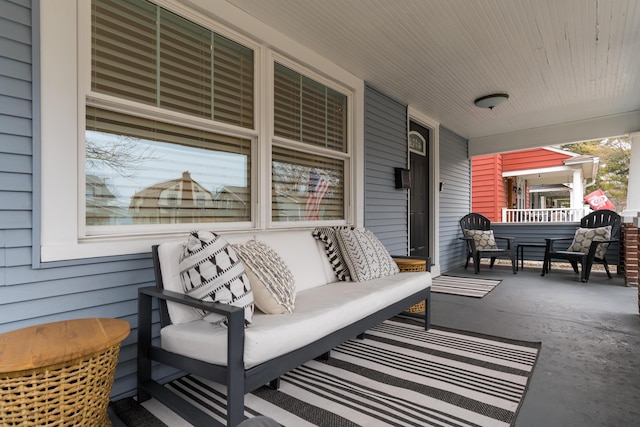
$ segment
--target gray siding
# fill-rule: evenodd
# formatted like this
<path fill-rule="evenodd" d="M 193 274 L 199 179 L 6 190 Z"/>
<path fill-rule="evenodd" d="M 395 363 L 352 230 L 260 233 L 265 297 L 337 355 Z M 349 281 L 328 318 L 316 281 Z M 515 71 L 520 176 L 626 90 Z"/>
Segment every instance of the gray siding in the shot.
<path fill-rule="evenodd" d="M 38 2 L 34 2 L 33 12 L 29 0 L 0 0 L 0 333 L 32 325 L 61 320 L 88 317 L 120 318 L 130 322 L 132 333 L 123 343 L 113 391 L 114 398 L 133 393 L 135 389 L 135 341 L 137 322 L 137 288 L 153 284 L 153 272 L 150 254 L 41 264 L 37 258 L 38 247 L 32 243 L 38 240 L 40 218 L 39 199 L 39 156 L 38 121 L 33 111 L 38 111 L 37 86 L 39 48 L 37 26 L 32 28 L 32 19 L 37 22 Z M 367 86 L 365 100 L 365 224 L 380 238 L 392 254 L 407 254 L 407 191 L 394 189 L 394 167 L 406 167 L 407 153 L 406 137 L 407 125 L 406 107 Z M 441 206 L 444 222 L 451 211 L 455 211 L 455 220 L 468 209 L 469 191 L 468 160 L 466 166 L 466 141 L 444 130 L 441 139 L 443 159 L 442 165 L 445 201 Z M 444 226 L 442 236 L 451 236 L 450 227 Z"/>
<path fill-rule="evenodd" d="M 39 196 L 36 170 L 40 167 L 36 160 L 37 144 L 33 111 L 37 101 L 34 97 L 32 76 L 38 75 L 37 63 L 32 62 L 32 58 L 38 58 L 37 28 L 32 28 L 32 12 L 29 1 L 14 1 L 0 0 L 0 333 L 36 324 L 83 317 L 106 317 L 123 319 L 131 323 L 132 333 L 123 343 L 113 391 L 114 397 L 135 391 L 135 338 L 137 319 L 137 290 L 139 286 L 152 284 L 153 272 L 149 255 L 88 260 L 76 264 L 58 263 L 34 268 L 32 256 L 33 234 L 38 232 L 39 211 L 34 202 Z"/>
<path fill-rule="evenodd" d="M 364 226 L 372 231 L 382 242 L 391 254 L 406 255 L 408 244 L 408 191 L 403 189 L 395 189 L 394 167 L 406 168 L 408 152 L 407 143 L 407 107 L 388 97 L 367 85 L 365 91 L 365 191 Z"/>
<path fill-rule="evenodd" d="M 463 242 L 458 238 L 462 235 L 459 225 L 459 219 L 470 211 L 471 207 L 470 195 L 471 187 L 471 172 L 470 161 L 468 157 L 468 143 L 465 139 L 446 129 L 441 127 L 439 139 L 440 165 L 440 180 L 443 184 L 443 190 L 439 193 L 440 203 L 439 211 L 440 217 L 440 268 L 443 273 L 464 264 L 465 255 Z"/>

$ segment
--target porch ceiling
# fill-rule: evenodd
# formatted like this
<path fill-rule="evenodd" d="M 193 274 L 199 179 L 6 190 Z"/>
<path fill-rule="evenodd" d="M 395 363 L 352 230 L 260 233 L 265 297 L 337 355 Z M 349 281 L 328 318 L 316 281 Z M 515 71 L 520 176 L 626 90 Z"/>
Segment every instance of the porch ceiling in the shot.
<path fill-rule="evenodd" d="M 640 3 L 636 0 L 362 0 L 226 0 L 264 23 L 341 66 L 390 96 L 411 106 L 466 138 L 477 138 L 639 111 L 640 105 Z M 478 108 L 472 103 L 475 98 L 494 92 L 506 92 L 511 96 L 506 103 L 492 110 Z M 214 12 L 217 1 L 201 0 L 183 0 L 205 11 Z"/>
<path fill-rule="evenodd" d="M 529 184 L 534 186 L 547 185 L 567 184 L 571 184 L 573 179 L 573 175 L 571 171 L 557 171 L 553 172 L 537 174 L 523 174 L 518 176 L 526 180 Z"/>

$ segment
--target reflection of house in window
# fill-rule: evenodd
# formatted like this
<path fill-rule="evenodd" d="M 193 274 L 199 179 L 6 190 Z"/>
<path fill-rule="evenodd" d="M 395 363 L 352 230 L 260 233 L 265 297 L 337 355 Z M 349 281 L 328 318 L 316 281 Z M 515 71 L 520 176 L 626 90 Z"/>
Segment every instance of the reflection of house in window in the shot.
<path fill-rule="evenodd" d="M 278 221 L 299 221 L 304 219 L 306 198 L 295 197 L 288 194 L 283 191 L 277 191 L 276 189 L 274 200 L 274 216 L 278 216 Z"/>
<path fill-rule="evenodd" d="M 127 216 L 126 210 L 118 207 L 116 197 L 108 188 L 104 178 L 93 175 L 87 175 L 85 188 L 86 212 L 86 225 L 110 225 L 123 224 L 124 220 Z"/>
<path fill-rule="evenodd" d="M 229 186 L 221 188 L 214 197 L 214 205 L 217 210 L 218 208 L 218 220 L 223 221 L 250 221 L 250 191 L 248 187 Z"/>
<path fill-rule="evenodd" d="M 181 178 L 155 184 L 136 193 L 131 199 L 130 208 L 135 224 L 177 223 L 208 222 L 219 221 L 220 212 L 214 206 L 214 195 L 191 178 L 190 173 L 185 171 Z"/>

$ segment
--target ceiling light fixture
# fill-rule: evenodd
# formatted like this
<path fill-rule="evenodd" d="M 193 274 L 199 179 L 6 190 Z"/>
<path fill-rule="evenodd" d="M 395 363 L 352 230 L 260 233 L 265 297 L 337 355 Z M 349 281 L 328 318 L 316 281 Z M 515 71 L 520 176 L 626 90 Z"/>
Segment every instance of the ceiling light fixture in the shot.
<path fill-rule="evenodd" d="M 474 104 L 478 107 L 483 108 L 487 108 L 492 109 L 506 101 L 509 97 L 509 95 L 504 93 L 499 93 L 483 96 L 474 100 Z"/>

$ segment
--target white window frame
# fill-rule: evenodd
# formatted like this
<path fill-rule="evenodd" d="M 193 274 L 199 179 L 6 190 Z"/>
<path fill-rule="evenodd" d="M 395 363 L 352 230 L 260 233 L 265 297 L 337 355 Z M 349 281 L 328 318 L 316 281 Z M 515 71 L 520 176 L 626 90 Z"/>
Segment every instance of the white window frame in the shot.
<path fill-rule="evenodd" d="M 354 179 L 352 175 L 349 159 L 353 156 L 353 132 L 347 131 L 346 152 L 338 152 L 334 150 L 314 146 L 275 135 L 274 126 L 274 110 L 272 105 L 267 110 L 267 121 L 269 128 L 268 133 L 271 143 L 269 150 L 269 170 L 271 170 L 271 158 L 272 146 L 291 149 L 321 156 L 345 161 L 344 176 L 344 214 L 345 220 L 321 221 L 322 225 L 344 225 L 350 217 L 351 183 Z M 269 68 L 268 72 L 270 84 L 267 86 L 269 91 L 268 101 L 273 103 L 274 95 L 274 66 L 276 62 L 327 87 L 347 95 L 347 124 L 353 123 L 353 92 L 347 88 L 335 82 L 309 70 L 284 56 L 273 52 L 268 52 L 268 60 Z M 265 219 L 268 228 L 310 227 L 318 225 L 318 221 L 273 221 L 270 209 Z M 271 183 L 269 183 L 269 191 L 271 191 Z"/>
<path fill-rule="evenodd" d="M 219 230 L 256 230 L 271 228 L 311 227 L 319 224 L 350 223 L 359 226 L 363 225 L 364 186 L 363 182 L 364 88 L 363 81 L 270 28 L 226 2 L 202 2 L 203 12 L 208 9 L 217 16 L 216 22 L 203 13 L 198 13 L 175 0 L 154 0 L 160 5 L 254 49 L 256 73 L 255 96 L 255 130 L 245 132 L 254 141 L 252 149 L 252 187 L 254 195 L 252 202 L 252 223 L 208 223 L 202 225 Z M 118 234 L 118 230 L 106 235 L 86 236 L 84 221 L 84 155 L 78 142 L 85 134 L 84 114 L 90 78 L 90 2 L 85 0 L 56 0 L 56 2 L 41 2 L 40 102 L 41 114 L 41 161 L 40 262 L 47 262 L 142 253 L 148 253 L 151 245 L 170 238 L 183 238 L 185 231 L 193 227 L 169 229 L 165 226 L 139 226 L 134 233 Z M 295 58 L 291 63 L 304 74 L 349 92 L 349 149 L 352 157 L 345 170 L 345 221 L 271 223 L 271 170 L 272 112 L 273 70 L 273 46 L 279 47 L 278 59 Z M 122 103 L 122 99 L 115 103 L 108 96 L 92 94 L 92 104 L 115 108 Z M 192 125 L 205 124 L 198 119 L 176 113 L 166 115 L 177 121 L 188 120 Z M 237 133 L 239 128 L 216 124 L 216 131 Z M 230 30 L 230 27 L 248 29 L 243 34 Z"/>

